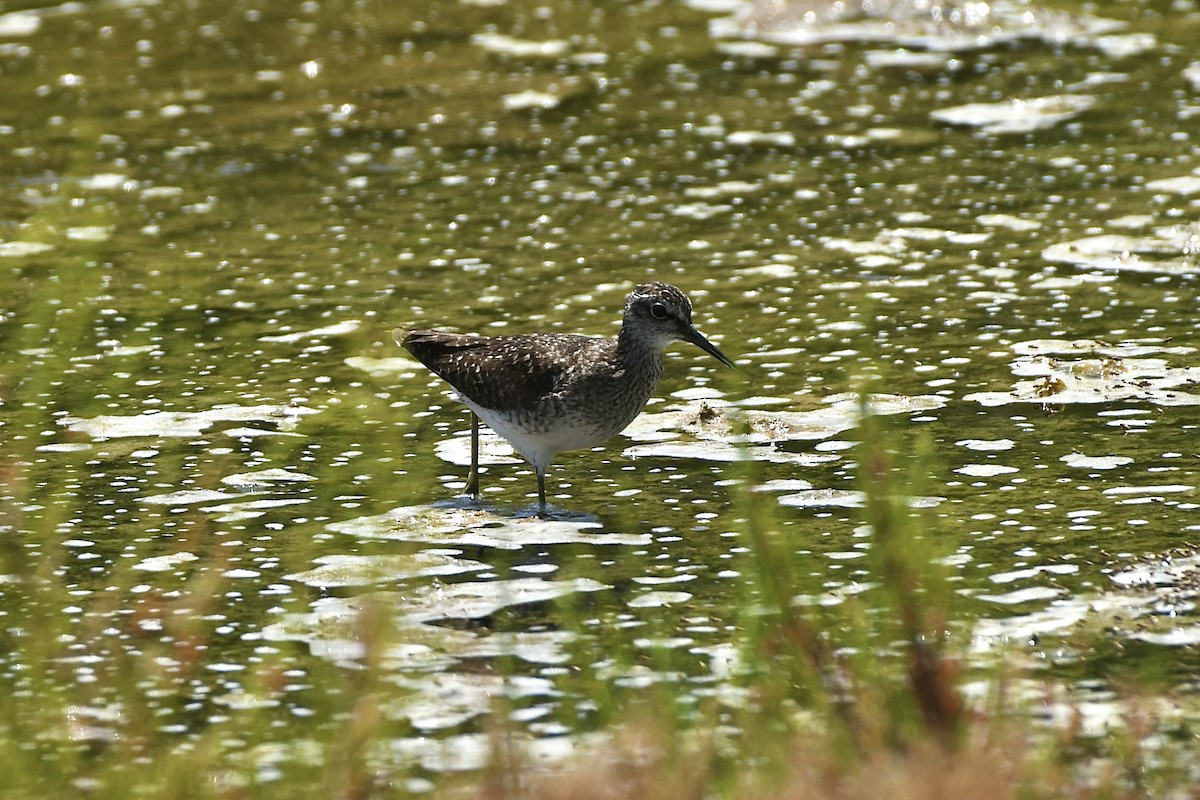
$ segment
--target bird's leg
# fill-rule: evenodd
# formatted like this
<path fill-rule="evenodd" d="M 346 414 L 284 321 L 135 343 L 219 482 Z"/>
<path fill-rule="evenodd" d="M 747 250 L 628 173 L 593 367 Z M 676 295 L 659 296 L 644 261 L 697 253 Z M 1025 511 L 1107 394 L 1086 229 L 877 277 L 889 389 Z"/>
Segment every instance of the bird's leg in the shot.
<path fill-rule="evenodd" d="M 547 507 L 545 492 L 545 478 L 543 470 L 536 470 L 537 474 L 538 490 L 538 517 L 546 515 Z"/>
<path fill-rule="evenodd" d="M 466 491 L 475 501 L 479 501 L 480 497 L 479 472 L 479 418 L 472 410 L 471 415 L 471 466 L 467 481 Z"/>

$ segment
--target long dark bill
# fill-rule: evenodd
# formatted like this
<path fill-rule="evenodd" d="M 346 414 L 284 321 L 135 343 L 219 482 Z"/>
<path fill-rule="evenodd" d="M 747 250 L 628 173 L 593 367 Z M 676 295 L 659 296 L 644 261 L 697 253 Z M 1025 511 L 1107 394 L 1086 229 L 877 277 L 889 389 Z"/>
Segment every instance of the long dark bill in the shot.
<path fill-rule="evenodd" d="M 718 347 L 713 344 L 694 327 L 690 327 L 685 334 L 685 341 L 695 345 L 718 360 L 727 367 L 731 368 L 735 367 L 734 362 L 729 359 Z"/>

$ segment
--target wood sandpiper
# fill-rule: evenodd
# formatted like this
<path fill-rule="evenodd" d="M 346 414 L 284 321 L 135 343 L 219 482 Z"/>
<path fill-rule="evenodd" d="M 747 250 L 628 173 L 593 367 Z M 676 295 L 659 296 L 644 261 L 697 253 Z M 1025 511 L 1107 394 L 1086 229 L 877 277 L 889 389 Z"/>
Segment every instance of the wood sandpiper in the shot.
<path fill-rule="evenodd" d="M 471 465 L 466 491 L 479 500 L 479 419 L 511 444 L 534 468 L 537 476 L 539 513 L 546 513 L 545 474 L 557 452 L 597 446 L 627 427 L 645 406 L 664 371 L 663 350 L 674 341 L 691 342 L 730 368 L 734 363 L 692 325 L 692 304 L 678 287 L 659 281 L 638 285 L 627 297 L 620 331 L 616 339 L 569 334 L 541 333 L 489 337 L 418 329 L 395 329 L 395 340 L 433 372 L 449 383 L 472 412 Z"/>

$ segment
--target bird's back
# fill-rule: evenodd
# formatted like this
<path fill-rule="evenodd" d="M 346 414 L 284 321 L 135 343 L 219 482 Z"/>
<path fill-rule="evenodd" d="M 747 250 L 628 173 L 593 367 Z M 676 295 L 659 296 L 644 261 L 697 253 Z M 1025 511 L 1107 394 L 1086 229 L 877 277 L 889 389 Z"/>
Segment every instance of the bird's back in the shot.
<path fill-rule="evenodd" d="M 490 337 L 425 330 L 408 330 L 399 338 L 399 343 L 430 370 L 445 380 L 467 399 L 484 408 L 500 410 L 532 409 L 567 386 L 599 361 L 609 360 L 616 346 L 615 340 L 571 334 L 521 334 Z"/>

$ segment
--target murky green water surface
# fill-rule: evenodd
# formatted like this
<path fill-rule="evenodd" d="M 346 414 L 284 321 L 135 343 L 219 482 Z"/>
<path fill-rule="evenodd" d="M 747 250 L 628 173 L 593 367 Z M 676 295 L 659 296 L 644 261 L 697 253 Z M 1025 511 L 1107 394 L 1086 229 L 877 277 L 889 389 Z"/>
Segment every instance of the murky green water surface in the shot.
<path fill-rule="evenodd" d="M 509 2 L 101 3 L 0 10 L 0 430 L 6 455 L 3 538 L 33 564 L 60 562 L 73 680 L 95 680 L 110 653 L 174 635 L 162 609 L 197 585 L 214 593 L 199 623 L 209 644 L 172 698 L 147 699 L 180 735 L 253 707 L 256 664 L 284 664 L 279 720 L 305 718 L 322 674 L 359 656 L 356 610 L 368 598 L 388 609 L 404 643 L 389 653 L 394 681 L 413 688 L 411 704 L 389 711 L 411 725 L 396 752 L 434 769 L 475 764 L 491 694 L 509 692 L 518 723 L 537 739 L 588 730 L 589 711 L 571 692 L 572 674 L 625 687 L 662 679 L 719 687 L 740 634 L 728 611 L 745 592 L 737 492 L 752 481 L 827 600 L 861 589 L 854 393 L 867 386 L 903 448 L 925 436 L 933 454 L 917 504 L 929 509 L 965 608 L 978 617 L 977 650 L 1006 646 L 1087 680 L 1123 666 L 1072 662 L 1069 641 L 1078 626 L 1114 624 L 1130 665 L 1157 663 L 1172 684 L 1195 676 L 1194 561 L 1141 561 L 1195 539 L 1200 332 L 1196 330 L 1200 200 L 1200 13 L 1191 2 L 1039 8 L 1032 27 L 998 22 L 964 40 L 953 27 L 834 27 L 799 36 L 795 22 L 732 3 Z M 486 332 L 548 330 L 614 335 L 626 291 L 646 279 L 670 280 L 692 293 L 698 326 L 740 364 L 731 372 L 693 348 L 676 346 L 648 414 L 602 451 L 562 454 L 547 481 L 561 520 L 532 519 L 533 472 L 494 450 L 481 509 L 456 499 L 466 475 L 466 411 L 390 340 L 394 325 Z M 19 593 L 5 591 L 4 626 L 21 633 Z M 488 672 L 506 654 L 520 679 L 504 686 Z M 558 598 L 575 607 L 577 637 L 560 625 Z M 729 414 L 749 420 L 748 445 L 738 447 Z M 91 610 L 105 593 L 115 595 L 109 619 Z"/>

